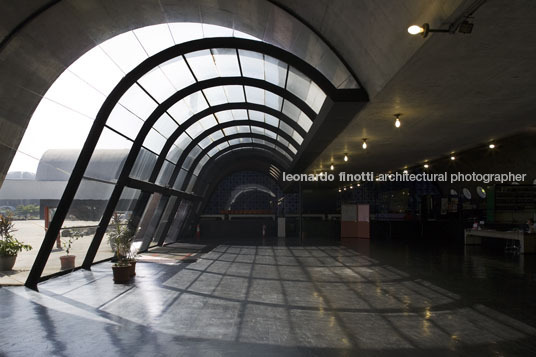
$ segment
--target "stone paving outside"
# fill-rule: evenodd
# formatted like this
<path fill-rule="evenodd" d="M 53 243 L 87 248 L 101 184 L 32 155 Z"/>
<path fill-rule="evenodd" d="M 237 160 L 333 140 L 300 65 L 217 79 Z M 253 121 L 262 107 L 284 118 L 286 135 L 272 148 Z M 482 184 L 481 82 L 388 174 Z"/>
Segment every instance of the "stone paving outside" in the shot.
<path fill-rule="evenodd" d="M 18 254 L 17 259 L 12 271 L 6 271 L 0 272 L 0 285 L 23 285 L 34 262 L 36 256 L 39 250 L 45 234 L 45 228 L 44 220 L 29 220 L 25 221 L 14 221 L 16 231 L 14 235 L 18 240 L 31 245 L 33 249 L 29 251 L 24 251 Z M 83 237 L 72 244 L 71 254 L 76 256 L 75 265 L 79 267 L 82 263 L 93 236 L 93 234 L 83 236 Z M 46 265 L 43 275 L 49 275 L 60 271 L 60 256 L 65 255 L 65 249 L 57 249 L 55 244 L 52 252 Z M 95 261 L 106 259 L 113 255 L 106 237 L 105 236 L 97 254 Z M 65 221 L 64 227 L 96 226 L 99 222 L 89 221 Z M 63 237 L 61 242 L 66 242 L 67 238 Z"/>

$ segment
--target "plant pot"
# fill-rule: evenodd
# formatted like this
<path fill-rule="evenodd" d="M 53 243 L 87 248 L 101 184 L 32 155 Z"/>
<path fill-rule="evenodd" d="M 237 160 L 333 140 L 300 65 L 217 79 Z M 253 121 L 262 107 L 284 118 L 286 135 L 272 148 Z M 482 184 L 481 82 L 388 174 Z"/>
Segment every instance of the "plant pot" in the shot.
<path fill-rule="evenodd" d="M 132 277 L 136 275 L 136 270 L 135 272 L 136 266 L 136 262 L 135 260 L 131 260 L 130 263 L 131 268 L 130 271 L 130 276 Z"/>
<path fill-rule="evenodd" d="M 0 271 L 11 271 L 15 263 L 17 256 L 18 255 L 13 255 L 15 256 L 0 256 Z"/>
<path fill-rule="evenodd" d="M 129 282 L 131 277 L 130 273 L 131 271 L 131 264 L 124 266 L 112 266 L 113 272 L 113 277 L 114 283 L 119 284 L 124 284 Z"/>
<path fill-rule="evenodd" d="M 75 256 L 73 255 L 63 255 L 65 256 L 60 256 L 61 270 L 71 270 L 75 268 Z"/>

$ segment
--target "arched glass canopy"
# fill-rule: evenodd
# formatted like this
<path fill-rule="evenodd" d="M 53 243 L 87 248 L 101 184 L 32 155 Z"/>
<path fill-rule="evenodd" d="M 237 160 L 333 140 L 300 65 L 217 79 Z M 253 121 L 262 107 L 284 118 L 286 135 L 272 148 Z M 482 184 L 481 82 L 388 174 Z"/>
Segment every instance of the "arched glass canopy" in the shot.
<path fill-rule="evenodd" d="M 169 197 L 194 193 L 197 179 L 209 162 L 247 150 L 260 150 L 267 152 L 287 169 L 295 163 L 309 132 L 328 99 L 334 97 L 340 89 L 359 88 L 356 81 L 339 60 L 334 71 L 322 66 L 315 67 L 294 54 L 238 31 L 205 24 L 171 23 L 145 27 L 119 35 L 93 48 L 64 71 L 44 96 L 34 115 L 37 120 L 66 109 L 74 114 L 64 129 L 85 141 L 61 202 L 66 208 L 59 207 L 51 227 L 55 224 L 60 227 L 70 204 L 76 196 L 82 180 L 92 180 L 116 186 L 108 194 L 109 200 L 84 265 L 93 261 L 91 250 L 97 249 L 124 187 L 134 187 L 163 192 L 167 198 L 161 202 L 161 211 L 173 217 L 181 202 L 170 203 Z M 126 149 L 129 155 L 121 164 L 119 176 L 112 180 L 106 175 L 86 170 L 95 163 L 97 150 Z M 140 197 L 137 210 L 143 211 L 148 199 Z M 274 166 L 272 175 L 279 176 L 281 168 Z"/>

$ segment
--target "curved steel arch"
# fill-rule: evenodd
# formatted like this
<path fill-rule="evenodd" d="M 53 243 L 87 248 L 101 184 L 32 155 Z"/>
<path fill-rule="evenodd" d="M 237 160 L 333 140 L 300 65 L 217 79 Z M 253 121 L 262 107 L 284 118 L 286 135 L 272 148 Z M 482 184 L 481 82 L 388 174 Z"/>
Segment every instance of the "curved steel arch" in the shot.
<path fill-rule="evenodd" d="M 283 113 L 272 108 L 263 105 L 251 103 L 228 103 L 210 107 L 192 116 L 176 129 L 176 131 L 172 133 L 166 141 L 166 143 L 162 149 L 154 169 L 148 182 L 153 182 L 155 181 L 160 170 L 168 153 L 177 139 L 181 135 L 192 125 L 199 120 L 209 115 L 228 110 L 238 109 L 253 110 L 265 113 L 273 116 L 284 122 L 293 129 L 303 138 L 308 134 L 299 124 Z M 253 119 L 251 122 L 255 122 Z"/>
<path fill-rule="evenodd" d="M 147 59 L 123 77 L 110 93 L 99 110 L 63 193 L 52 221 L 46 233 L 39 251 L 25 284 L 28 287 L 37 290 L 37 285 L 53 247 L 57 235 L 60 231 L 89 163 L 110 114 L 117 103 L 126 92 L 132 86 L 145 74 L 166 61 L 187 53 L 205 49 L 220 48 L 231 48 L 247 50 L 263 53 L 280 60 L 296 68 L 317 84 L 329 98 L 335 98 L 340 91 L 332 85 L 330 81 L 308 63 L 294 55 L 278 47 L 262 42 L 236 38 L 207 38 L 179 44 L 162 51 Z M 123 177 L 115 186 L 96 233 L 86 255 L 83 267 L 89 269 L 92 263 L 116 204 L 119 199 L 128 177 Z M 141 147 L 142 139 L 138 134 L 131 150 Z M 363 93 L 362 89 L 351 93 Z"/>
<path fill-rule="evenodd" d="M 197 180 L 195 186 L 205 187 L 204 193 L 208 192 L 212 192 L 214 188 L 222 178 L 233 172 L 239 171 L 245 168 L 262 173 L 266 172 L 270 166 L 275 166 L 280 170 L 289 165 L 283 162 L 279 162 L 279 158 L 274 156 L 272 152 L 266 149 L 260 144 L 248 144 L 250 150 L 245 150 L 241 153 L 235 153 L 232 157 L 245 158 L 228 163 L 228 156 L 223 160 L 216 160 L 216 164 L 222 164 L 219 166 L 210 165 L 217 172 L 215 180 L 213 176 L 208 183 L 201 174 Z M 168 220 L 168 222 L 165 226 L 158 244 L 162 244 L 166 237 L 172 224 L 172 220 Z M 196 203 L 193 203 L 192 212 L 197 216 L 200 209 L 206 204 L 207 200 Z M 180 205 L 176 204 L 169 216 L 174 217 Z M 179 234 L 184 231 L 185 224 L 183 224 L 183 229 L 177 233 Z M 271 176 L 268 176 L 277 183 L 279 182 Z"/>
<path fill-rule="evenodd" d="M 280 153 L 276 153 L 280 156 L 273 156 L 272 152 L 260 147 L 254 148 L 260 144 L 252 143 L 246 143 L 238 145 L 230 146 L 220 151 L 209 159 L 200 172 L 198 176 L 202 180 L 197 180 L 193 187 L 192 192 L 199 194 L 198 190 L 200 183 L 203 179 L 207 172 L 211 171 L 213 168 L 217 168 L 219 163 L 224 162 L 221 160 L 231 159 L 231 156 L 223 157 L 230 153 L 228 152 L 234 150 L 244 147 L 251 147 L 253 152 L 254 149 L 263 150 L 262 153 L 265 154 L 267 159 L 272 161 L 274 161 L 270 163 L 275 165 L 278 169 L 282 171 L 289 168 L 290 164 L 286 158 Z M 235 156 L 241 154 L 245 155 L 245 153 L 234 153 Z M 248 154 L 251 153 L 248 149 Z M 256 152 L 257 154 L 262 152 Z M 271 157 L 268 155 L 272 155 Z"/>
<path fill-rule="evenodd" d="M 267 137 L 264 135 L 253 133 L 242 133 L 238 134 L 235 134 L 221 138 L 213 142 L 208 146 L 201 151 L 201 152 L 192 163 L 184 180 L 181 186 L 180 190 L 185 190 L 188 185 L 187 185 L 191 179 L 197 166 L 206 154 L 215 147 L 224 142 L 235 139 L 242 138 L 256 138 L 261 139 L 267 141 L 276 145 L 286 152 L 290 157 L 294 157 L 295 155 L 290 149 L 281 143 L 277 140 L 270 137 Z M 274 154 L 278 152 L 271 148 L 270 152 L 271 150 Z M 233 145 L 229 145 L 229 147 L 235 147 L 237 144 Z M 250 143 L 243 143 L 246 144 L 252 144 Z"/>
<path fill-rule="evenodd" d="M 266 123 L 250 120 L 240 120 L 236 121 L 232 121 L 219 124 L 208 129 L 204 131 L 193 140 L 190 143 L 184 150 L 181 154 L 180 158 L 177 162 L 173 172 L 169 180 L 168 185 L 173 185 L 181 169 L 184 162 L 192 150 L 205 138 L 216 131 L 224 129 L 229 127 L 246 125 L 259 127 L 270 130 L 276 128 Z M 290 135 L 279 129 L 278 128 L 277 134 L 293 144 L 297 144 L 296 142 Z"/>

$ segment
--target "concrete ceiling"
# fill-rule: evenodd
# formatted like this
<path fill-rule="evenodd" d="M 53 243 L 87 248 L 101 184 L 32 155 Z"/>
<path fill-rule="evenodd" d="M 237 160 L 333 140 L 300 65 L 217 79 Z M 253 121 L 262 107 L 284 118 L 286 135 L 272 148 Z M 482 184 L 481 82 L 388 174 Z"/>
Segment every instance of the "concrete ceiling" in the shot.
<path fill-rule="evenodd" d="M 476 12 L 474 32 L 469 35 L 432 34 L 427 39 L 409 36 L 406 31 L 408 24 L 429 22 L 433 27 L 446 26 L 473 1 L 455 0 L 315 0 L 279 0 L 274 2 L 295 13 L 319 33 L 341 54 L 369 93 L 371 101 L 353 120 L 343 133 L 322 153 L 310 169 L 328 165 L 332 158 L 336 164 L 342 163 L 342 156 L 346 152 L 351 156 L 346 171 L 366 169 L 381 170 L 394 169 L 437 157 L 524 130 L 533 124 L 532 114 L 536 106 L 532 98 L 536 93 L 536 60 L 536 3 L 529 0 L 490 0 Z M 126 30 L 151 24 L 200 16 L 199 4 L 203 4 L 203 17 L 217 23 L 229 22 L 253 28 L 260 13 L 249 11 L 252 4 L 266 1 L 205 1 L 195 2 L 180 0 L 105 0 L 78 1 L 64 0 L 29 23 L 0 53 L 0 74 L 3 78 L 0 90 L 0 183 L 40 97 L 66 67 L 94 45 Z M 27 16 L 48 1 L 27 0 L 15 2 L 0 13 L 0 33 L 3 37 Z M 394 113 L 402 113 L 402 128 L 394 129 Z M 362 137 L 367 137 L 371 149 L 364 151 L 360 148 Z"/>
<path fill-rule="evenodd" d="M 306 6 L 307 1 L 295 0 L 285 4 L 295 11 L 308 8 L 308 12 L 299 12 L 306 20 L 316 25 L 349 62 L 371 95 L 371 101 L 308 169 L 327 169 L 332 159 L 338 169 L 353 173 L 363 170 L 386 171 L 415 165 L 473 147 L 535 127 L 536 95 L 536 2 L 528 0 L 499 1 L 489 0 L 474 15 L 473 34 L 432 34 L 425 39 L 419 36 L 409 36 L 405 29 L 412 24 L 433 23 L 435 27 L 447 28 L 449 23 L 472 2 L 464 2 L 449 16 L 448 2 L 430 4 L 437 9 L 429 18 L 421 16 L 411 18 L 404 7 L 412 2 L 383 1 L 351 3 L 384 8 L 388 4 L 398 4 L 400 11 L 386 11 L 383 17 L 372 19 L 366 24 L 357 25 L 352 20 L 361 9 L 357 6 L 349 6 L 349 2 L 328 2 L 323 13 Z M 398 129 L 394 128 L 395 113 L 401 113 L 402 126 Z M 361 149 L 362 139 L 367 138 L 368 150 Z M 351 160 L 344 165 L 343 154 L 347 152 Z M 373 44 L 362 44 L 366 37 Z M 365 51 L 361 55 L 367 59 L 359 59 L 359 51 Z M 367 37 L 362 32 L 363 28 L 368 28 Z M 335 27 L 334 23 L 333 18 L 339 19 Z"/>

